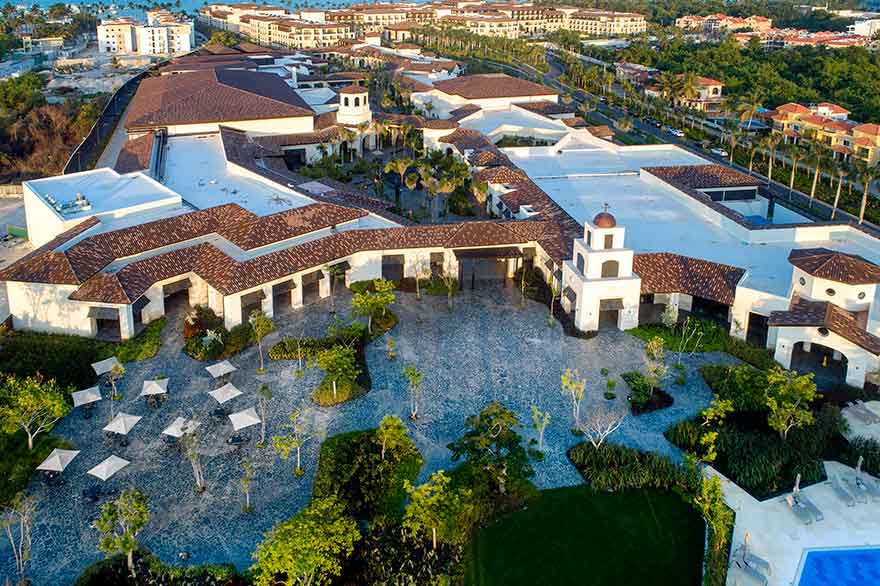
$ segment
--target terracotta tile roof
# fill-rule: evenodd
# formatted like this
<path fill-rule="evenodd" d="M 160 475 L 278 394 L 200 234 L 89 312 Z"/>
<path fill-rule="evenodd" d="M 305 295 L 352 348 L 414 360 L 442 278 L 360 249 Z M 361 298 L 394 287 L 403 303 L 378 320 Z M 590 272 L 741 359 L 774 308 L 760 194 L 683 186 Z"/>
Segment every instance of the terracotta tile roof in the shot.
<path fill-rule="evenodd" d="M 446 144 L 452 144 L 461 153 L 468 149 L 479 149 L 494 146 L 492 142 L 480 132 L 472 129 L 459 128 L 448 135 L 439 138 L 439 142 Z"/>
<path fill-rule="evenodd" d="M 361 94 L 369 92 L 366 87 L 356 84 L 352 84 L 342 88 L 339 92 L 341 94 Z"/>
<path fill-rule="evenodd" d="M 849 114 L 850 111 L 838 105 L 828 102 L 821 102 L 817 105 L 826 108 L 833 113 L 840 114 Z"/>
<path fill-rule="evenodd" d="M 614 137 L 614 133 L 612 129 L 606 125 L 600 125 L 598 126 L 591 126 L 586 129 L 594 136 L 603 139 L 610 139 Z"/>
<path fill-rule="evenodd" d="M 777 111 L 781 112 L 799 114 L 810 114 L 811 110 L 805 106 L 795 103 L 786 103 L 776 108 Z"/>
<path fill-rule="evenodd" d="M 549 117 L 553 115 L 574 113 L 575 109 L 567 105 L 547 100 L 539 101 L 515 103 L 513 105 L 531 112 Z"/>
<path fill-rule="evenodd" d="M 121 174 L 142 170 L 148 170 L 150 167 L 155 135 L 153 132 L 149 132 L 142 136 L 127 140 L 118 154 L 114 169 Z"/>
<path fill-rule="evenodd" d="M 873 135 L 880 135 L 880 125 L 871 123 L 866 123 L 855 126 L 852 130 L 863 133 Z"/>
<path fill-rule="evenodd" d="M 455 122 L 459 122 L 465 118 L 477 112 L 481 111 L 481 108 L 478 106 L 473 104 L 469 104 L 462 107 L 455 109 L 450 112 L 449 120 Z"/>
<path fill-rule="evenodd" d="M 169 75 L 144 79 L 131 103 L 126 123 L 126 129 L 215 122 L 315 116 L 302 99 L 278 75 L 240 70 L 210 70 L 177 75 Z"/>
<path fill-rule="evenodd" d="M 475 167 L 493 167 L 497 166 L 512 167 L 514 166 L 508 157 L 497 148 L 486 148 L 486 149 L 475 152 L 469 157 L 468 162 Z"/>
<path fill-rule="evenodd" d="M 634 254 L 633 270 L 641 279 L 641 290 L 642 294 L 663 293 L 685 293 L 729 305 L 733 304 L 737 285 L 745 272 L 743 269 L 731 266 L 665 252 L 660 253 Z"/>
<path fill-rule="evenodd" d="M 573 117 L 569 118 L 564 118 L 560 120 L 567 126 L 573 128 L 584 128 L 588 127 L 588 123 L 583 119 L 579 117 Z"/>
<path fill-rule="evenodd" d="M 808 249 L 796 249 L 791 251 L 788 258 L 790 263 L 807 273 L 815 277 L 851 285 L 872 284 L 880 283 L 880 266 L 873 263 L 859 256 L 822 248 L 812 248 Z"/>
<path fill-rule="evenodd" d="M 644 169 L 650 173 L 661 178 L 670 183 L 696 189 L 713 189 L 729 187 L 741 187 L 758 186 L 762 184 L 757 178 L 745 174 L 725 165 L 715 164 L 708 164 L 704 165 L 691 165 L 656 167 L 645 167 Z"/>
<path fill-rule="evenodd" d="M 58 235 L 53 239 L 29 253 L 17 261 L 0 271 L 0 280 L 75 285 L 80 283 L 66 255 L 55 250 L 67 243 L 100 223 L 96 217 L 90 217 L 79 224 Z"/>
<path fill-rule="evenodd" d="M 768 326 L 777 327 L 823 327 L 866 350 L 875 355 L 880 355 L 880 338 L 865 330 L 864 323 L 866 316 L 848 311 L 832 303 L 821 301 L 811 301 L 795 299 L 788 311 L 772 311 L 768 321 Z"/>
<path fill-rule="evenodd" d="M 460 96 L 466 99 L 476 99 L 525 97 L 534 96 L 557 95 L 556 91 L 549 87 L 504 74 L 492 73 L 463 76 L 451 79 L 435 82 L 433 87 L 443 93 Z"/>
<path fill-rule="evenodd" d="M 819 126 L 823 126 L 832 119 L 819 115 L 815 114 L 809 114 L 801 116 L 800 121 Z"/>
<path fill-rule="evenodd" d="M 876 145 L 875 143 L 866 137 L 858 137 L 853 140 L 853 144 L 864 147 L 875 147 Z"/>
<path fill-rule="evenodd" d="M 528 177 L 524 172 L 517 168 L 502 166 L 496 166 L 483 169 L 473 174 L 473 178 L 478 181 L 483 181 L 483 182 L 508 185 L 522 183 L 530 181 Z"/>
<path fill-rule="evenodd" d="M 415 128 L 426 129 L 454 129 L 459 127 L 454 121 L 443 119 L 427 119 L 419 115 L 393 114 L 394 113 L 373 112 L 373 119 L 392 125 L 400 125 L 407 124 Z"/>

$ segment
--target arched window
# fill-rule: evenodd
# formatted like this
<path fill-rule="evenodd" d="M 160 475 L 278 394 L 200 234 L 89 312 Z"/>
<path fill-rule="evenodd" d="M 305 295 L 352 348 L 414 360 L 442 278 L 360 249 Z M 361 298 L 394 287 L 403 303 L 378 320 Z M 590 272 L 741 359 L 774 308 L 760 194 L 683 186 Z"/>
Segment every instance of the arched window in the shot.
<path fill-rule="evenodd" d="M 611 249 L 614 247 L 613 244 L 613 235 L 611 234 L 607 234 L 604 238 L 604 249 Z"/>
<path fill-rule="evenodd" d="M 349 99 L 350 98 L 346 97 L 344 99 L 344 106 L 347 107 L 349 106 Z"/>
<path fill-rule="evenodd" d="M 584 258 L 579 252 L 577 256 L 577 261 L 576 263 L 578 271 L 582 274 L 584 274 L 585 267 L 585 263 Z"/>
<path fill-rule="evenodd" d="M 619 272 L 619 265 L 618 261 L 610 260 L 602 263 L 601 270 L 601 278 L 610 278 L 617 277 Z"/>
<path fill-rule="evenodd" d="M 354 100 L 354 107 L 359 107 L 360 103 L 360 101 L 359 97 L 355 97 Z"/>

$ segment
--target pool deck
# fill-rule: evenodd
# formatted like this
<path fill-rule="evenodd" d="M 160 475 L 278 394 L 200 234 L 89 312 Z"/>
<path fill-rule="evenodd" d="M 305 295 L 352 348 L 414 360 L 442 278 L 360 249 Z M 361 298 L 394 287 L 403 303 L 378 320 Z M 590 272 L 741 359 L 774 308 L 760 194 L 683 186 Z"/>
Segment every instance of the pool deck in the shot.
<path fill-rule="evenodd" d="M 834 492 L 828 480 L 800 490 L 825 514 L 823 520 L 806 525 L 788 509 L 784 495 L 763 501 L 757 500 L 724 476 L 710 468 L 710 473 L 720 476 L 725 502 L 737 513 L 731 551 L 736 550 L 744 541 L 746 533 L 751 534 L 750 550 L 771 563 L 772 572 L 768 577 L 768 586 L 795 586 L 805 550 L 820 548 L 842 548 L 880 546 L 880 503 L 870 501 L 849 507 Z M 760 583 L 734 567 L 728 573 L 727 586 L 749 586 Z M 853 469 L 839 463 L 826 461 L 825 467 L 828 474 L 846 477 L 855 474 Z"/>

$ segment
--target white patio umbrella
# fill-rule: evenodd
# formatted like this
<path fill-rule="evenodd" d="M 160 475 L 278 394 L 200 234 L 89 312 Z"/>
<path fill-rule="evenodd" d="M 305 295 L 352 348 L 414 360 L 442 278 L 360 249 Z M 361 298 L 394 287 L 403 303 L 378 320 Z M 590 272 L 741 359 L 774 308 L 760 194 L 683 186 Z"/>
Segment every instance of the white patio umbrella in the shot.
<path fill-rule="evenodd" d="M 74 407 L 78 407 L 102 400 L 99 388 L 95 386 L 80 391 L 76 391 L 71 394 L 74 403 Z"/>
<path fill-rule="evenodd" d="M 201 422 L 193 420 L 188 420 L 184 417 L 178 416 L 169 426 L 162 431 L 163 434 L 178 438 L 182 437 L 185 433 L 190 433 L 196 429 L 201 425 Z"/>
<path fill-rule="evenodd" d="M 54 472 L 62 472 L 67 466 L 81 451 L 75 450 L 68 450 L 55 448 L 50 454 L 36 469 L 39 470 Z"/>
<path fill-rule="evenodd" d="M 261 423 L 261 419 L 257 415 L 255 408 L 252 407 L 245 410 L 233 413 L 228 416 L 232 424 L 235 431 L 236 431 Z"/>
<path fill-rule="evenodd" d="M 96 362 L 91 365 L 98 376 L 102 375 L 111 371 L 114 366 L 120 364 L 115 356 L 104 360 Z"/>
<path fill-rule="evenodd" d="M 111 477 L 117 472 L 128 465 L 130 462 L 115 455 L 111 455 L 103 461 L 88 471 L 87 473 L 104 481 L 108 480 Z"/>
<path fill-rule="evenodd" d="M 123 435 L 127 435 L 134 426 L 143 417 L 120 412 L 114 418 L 108 425 L 103 428 L 104 431 L 111 432 Z"/>
<path fill-rule="evenodd" d="M 168 379 L 164 378 L 165 379 L 149 380 L 145 380 L 140 395 L 141 396 L 159 395 L 167 393 Z"/>
<path fill-rule="evenodd" d="M 215 379 L 231 373 L 238 369 L 227 360 L 225 360 L 213 365 L 205 367 L 211 376 Z"/>
<path fill-rule="evenodd" d="M 229 382 L 221 387 L 207 393 L 210 395 L 221 404 L 222 404 L 242 394 L 244 394 Z"/>

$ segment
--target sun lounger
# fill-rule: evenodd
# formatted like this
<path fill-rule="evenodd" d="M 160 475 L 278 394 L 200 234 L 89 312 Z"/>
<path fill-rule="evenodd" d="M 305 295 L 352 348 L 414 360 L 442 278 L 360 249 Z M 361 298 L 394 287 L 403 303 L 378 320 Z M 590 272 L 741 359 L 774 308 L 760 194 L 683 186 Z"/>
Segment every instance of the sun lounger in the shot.
<path fill-rule="evenodd" d="M 880 423 L 880 418 L 875 412 L 870 409 L 861 401 L 857 401 L 849 404 L 854 415 L 863 422 L 867 424 L 873 424 Z"/>
<path fill-rule="evenodd" d="M 855 480 L 855 478 L 842 477 L 840 478 L 842 486 L 850 492 L 858 503 L 867 504 L 869 499 L 869 496 L 866 488 Z"/>
<path fill-rule="evenodd" d="M 813 516 L 803 505 L 795 501 L 792 495 L 788 495 L 785 500 L 789 508 L 804 524 L 808 525 L 813 522 Z"/>
<path fill-rule="evenodd" d="M 737 562 L 736 565 L 740 569 L 742 573 L 750 577 L 757 582 L 763 586 L 767 586 L 768 582 L 768 578 L 762 573 L 755 568 L 741 562 Z"/>
<path fill-rule="evenodd" d="M 747 566 L 751 567 L 759 571 L 765 575 L 769 575 L 771 572 L 771 567 L 769 562 L 746 549 L 743 554 L 743 560 Z"/>
<path fill-rule="evenodd" d="M 794 498 L 796 503 L 803 507 L 811 514 L 815 521 L 820 521 L 824 520 L 824 515 L 818 507 L 805 495 L 801 492 L 799 492 Z"/>
<path fill-rule="evenodd" d="M 855 483 L 875 501 L 880 500 L 880 484 L 874 479 L 868 476 L 863 473 L 861 476 L 855 476 Z"/>
<path fill-rule="evenodd" d="M 853 497 L 845 487 L 841 484 L 840 479 L 836 476 L 832 476 L 830 479 L 832 488 L 841 500 L 849 507 L 854 507 L 856 503 Z"/>

